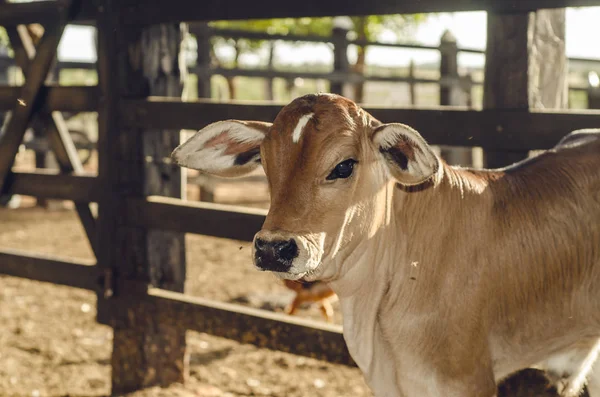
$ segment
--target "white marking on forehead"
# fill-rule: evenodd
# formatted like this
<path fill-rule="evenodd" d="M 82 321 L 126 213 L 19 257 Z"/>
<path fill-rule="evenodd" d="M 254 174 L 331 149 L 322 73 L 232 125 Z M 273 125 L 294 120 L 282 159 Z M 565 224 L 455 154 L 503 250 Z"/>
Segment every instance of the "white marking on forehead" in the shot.
<path fill-rule="evenodd" d="M 314 113 L 309 113 L 304 115 L 299 119 L 299 120 L 293 132 L 293 142 L 296 143 L 299 141 L 304 128 L 310 119 L 313 117 Z"/>

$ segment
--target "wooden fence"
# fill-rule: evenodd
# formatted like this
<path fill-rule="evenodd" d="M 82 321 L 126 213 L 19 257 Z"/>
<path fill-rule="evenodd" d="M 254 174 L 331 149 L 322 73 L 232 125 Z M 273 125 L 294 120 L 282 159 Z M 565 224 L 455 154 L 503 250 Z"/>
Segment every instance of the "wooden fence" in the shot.
<path fill-rule="evenodd" d="M 334 28 L 331 36 L 280 34 L 273 34 L 232 29 L 212 28 L 205 23 L 191 23 L 189 31 L 196 36 L 198 43 L 198 62 L 188 70 L 198 76 L 198 98 L 210 98 L 210 76 L 217 75 L 228 77 L 242 76 L 246 77 L 294 79 L 299 78 L 330 81 L 330 92 L 342 94 L 342 85 L 371 82 L 405 83 L 409 85 L 410 105 L 416 105 L 415 84 L 432 84 L 440 86 L 440 105 L 472 106 L 472 87 L 484 85 L 481 81 L 475 81 L 471 74 L 459 75 L 458 58 L 460 53 L 467 54 L 485 55 L 485 51 L 471 48 L 458 47 L 456 41 L 449 32 L 441 35 L 439 46 L 403 43 L 389 43 L 367 40 L 348 39 L 348 29 Z M 211 65 L 210 42 L 211 37 L 222 37 L 236 40 L 243 39 L 261 41 L 278 41 L 298 43 L 331 44 L 334 58 L 333 70 L 329 72 L 293 71 L 276 70 L 270 65 L 265 68 L 244 68 L 236 67 L 228 68 Z M 440 56 L 439 78 L 417 77 L 415 74 L 415 66 L 411 61 L 407 75 L 391 75 L 361 74 L 351 69 L 347 48 L 352 45 L 364 47 L 375 46 L 399 49 L 407 49 L 438 52 Z M 600 58 L 594 59 L 570 57 L 568 63 L 583 64 L 600 71 Z M 589 95 L 594 95 L 588 84 L 577 83 L 568 85 L 570 91 L 585 92 Z M 450 92 L 454 87 L 465 94 L 463 103 L 455 103 Z"/>
<path fill-rule="evenodd" d="M 330 81 L 330 92 L 343 94 L 342 89 L 343 84 L 374 82 L 405 83 L 409 85 L 410 105 L 416 105 L 415 84 L 432 84 L 441 86 L 440 105 L 462 105 L 471 106 L 472 87 L 481 86 L 482 82 L 474 80 L 471 75 L 460 76 L 458 69 L 458 55 L 462 53 L 481 55 L 486 55 L 484 50 L 458 47 L 451 35 L 442 35 L 439 46 L 402 43 L 389 43 L 366 40 L 352 40 L 347 38 L 347 30 L 340 28 L 334 29 L 330 37 L 314 35 L 273 34 L 232 29 L 212 28 L 206 23 L 190 23 L 189 31 L 196 36 L 198 44 L 198 54 L 196 64 L 190 67 L 188 71 L 198 76 L 198 98 L 211 98 L 210 77 L 217 75 L 228 77 L 249 77 L 269 79 L 279 78 L 286 79 L 300 78 Z M 291 70 L 278 70 L 271 67 L 263 68 L 242 68 L 238 67 L 228 68 L 211 65 L 210 39 L 214 37 L 267 41 L 275 41 L 331 44 L 335 61 L 331 72 L 318 72 Z M 352 45 L 367 47 L 371 46 L 439 52 L 440 56 L 439 78 L 416 77 L 414 64 L 410 63 L 407 75 L 366 75 L 353 71 L 347 56 L 347 48 Z M 77 69 L 96 70 L 96 64 L 82 61 L 58 61 L 55 66 L 55 75 L 59 74 L 61 70 Z M 8 67 L 16 65 L 14 59 L 0 51 L 0 82 L 6 82 L 6 71 Z M 595 103 L 597 94 L 593 88 L 586 84 L 569 84 L 568 90 L 586 92 L 588 96 L 588 103 Z M 569 63 L 584 64 L 600 71 L 600 59 L 592 59 L 576 57 L 569 57 Z M 464 103 L 454 103 L 449 91 L 453 86 L 465 93 Z"/>
<path fill-rule="evenodd" d="M 0 25 L 7 27 L 18 65 L 27 73 L 23 87 L 0 87 L 0 111 L 12 110 L 12 115 L 0 140 L 0 185 L 3 191 L 40 197 L 73 200 L 96 257 L 95 263 L 10 250 L 0 250 L 0 273 L 96 291 L 98 298 L 98 321 L 114 328 L 112 367 L 113 392 L 121 392 L 155 384 L 165 384 L 186 379 L 185 329 L 196 330 L 270 348 L 325 359 L 333 362 L 352 364 L 339 327 L 184 295 L 185 251 L 183 233 L 193 233 L 249 241 L 264 222 L 265 211 L 181 201 L 181 170 L 167 160 L 169 151 L 179 142 L 179 129 L 198 129 L 211 122 L 231 118 L 272 121 L 281 106 L 270 103 L 216 103 L 206 99 L 186 102 L 171 97 L 181 94 L 177 67 L 163 70 L 142 69 L 142 65 L 155 65 L 155 51 L 141 51 L 150 39 L 165 44 L 160 53 L 169 55 L 173 66 L 177 63 L 179 21 L 262 18 L 488 10 L 495 26 L 529 20 L 526 13 L 541 8 L 600 5 L 600 0 L 453 0 L 390 1 L 350 2 L 340 0 L 299 2 L 228 0 L 193 2 L 182 0 L 97 0 L 91 1 L 64 0 L 29 3 L 0 3 Z M 507 161 L 529 149 L 548 149 L 570 130 L 600 126 L 600 111 L 533 110 L 525 99 L 532 81 L 510 78 L 502 71 L 487 69 L 486 90 L 489 99 L 485 111 L 446 107 L 423 109 L 368 108 L 374 116 L 385 122 L 401 121 L 415 127 L 432 144 L 484 147 L 490 153 L 488 165 Z M 98 30 L 98 87 L 64 87 L 43 85 L 65 25 L 74 21 L 97 24 Z M 59 173 L 10 171 L 27 126 L 35 115 L 47 122 L 49 137 L 61 169 Z M 99 169 L 97 178 L 84 173 L 59 111 L 93 111 L 99 113 Z M 46 33 L 37 47 L 31 45 L 16 25 L 35 22 L 45 23 Z M 488 65 L 506 57 L 502 45 L 487 53 Z M 514 40 L 527 40 L 527 21 L 521 34 L 512 33 Z M 532 62 L 539 62 L 524 50 L 514 55 Z M 92 212 L 89 202 L 99 203 L 97 215 Z M 518 98 L 512 105 L 507 97 Z"/>

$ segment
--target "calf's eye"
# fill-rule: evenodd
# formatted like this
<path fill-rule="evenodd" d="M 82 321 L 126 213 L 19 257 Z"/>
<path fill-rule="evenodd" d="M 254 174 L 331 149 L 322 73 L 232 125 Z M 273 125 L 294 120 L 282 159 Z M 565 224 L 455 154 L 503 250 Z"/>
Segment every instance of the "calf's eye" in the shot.
<path fill-rule="evenodd" d="M 352 175 L 354 166 L 357 162 L 357 161 L 353 159 L 348 159 L 336 165 L 336 166 L 327 177 L 326 180 L 345 179 Z"/>

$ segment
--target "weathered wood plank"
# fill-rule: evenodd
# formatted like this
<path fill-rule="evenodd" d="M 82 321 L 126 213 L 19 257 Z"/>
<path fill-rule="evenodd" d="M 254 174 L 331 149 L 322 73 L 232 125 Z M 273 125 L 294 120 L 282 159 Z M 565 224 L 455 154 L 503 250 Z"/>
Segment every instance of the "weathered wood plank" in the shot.
<path fill-rule="evenodd" d="M 150 95 L 181 98 L 183 90 L 181 75 L 186 75 L 185 65 L 179 62 L 180 53 L 181 33 L 179 23 L 150 26 L 142 30 L 139 39 L 130 43 L 130 49 L 137 48 L 143 64 L 144 76 L 137 84 L 135 95 L 139 97 Z M 152 319 L 156 325 L 143 328 L 136 337 L 147 347 L 155 344 L 158 348 L 157 353 L 144 353 L 145 371 L 157 373 L 152 378 L 146 373 L 141 373 L 140 385 L 158 384 L 165 385 L 176 382 L 183 383 L 189 375 L 189 357 L 186 346 L 186 331 L 168 321 L 162 322 Z M 180 144 L 178 130 L 150 128 L 141 133 L 141 141 L 137 143 L 142 147 L 142 155 L 146 160 L 143 172 L 139 174 L 139 181 L 143 186 L 143 196 L 154 195 L 182 198 L 186 189 L 183 180 L 186 170 L 176 166 L 159 161 L 146 161 L 150 159 L 162 159 L 169 156 L 173 147 Z M 147 253 L 146 270 L 150 277 L 151 285 L 168 290 L 183 293 L 186 279 L 186 262 L 185 235 L 174 231 L 155 229 L 145 231 L 145 240 L 141 246 Z M 135 56 L 130 54 L 130 64 L 135 73 Z M 127 366 L 120 369 L 127 373 Z M 147 85 L 150 92 L 144 91 Z"/>
<path fill-rule="evenodd" d="M 0 249 L 0 274 L 24 278 L 90 290 L 97 290 L 99 285 L 99 275 L 93 261 L 78 259 L 66 258 L 11 249 Z"/>
<path fill-rule="evenodd" d="M 449 86 L 454 84 L 459 81 L 458 77 L 442 77 L 438 79 L 430 78 L 419 78 L 404 76 L 388 76 L 364 75 L 347 71 L 338 71 L 326 73 L 294 71 L 292 72 L 283 71 L 252 69 L 245 69 L 235 68 L 237 69 L 219 68 L 210 69 L 210 73 L 214 75 L 221 75 L 227 77 L 233 77 L 237 76 L 267 78 L 275 78 L 275 77 L 287 79 L 301 78 L 310 79 L 325 79 L 333 82 L 358 83 L 370 81 L 371 82 L 394 82 L 399 83 L 406 82 L 420 84 L 438 84 L 442 86 Z M 190 68 L 190 71 L 196 73 L 198 68 Z"/>
<path fill-rule="evenodd" d="M 514 110 L 508 109 L 479 111 L 462 108 L 442 107 L 425 109 L 403 108 L 370 108 L 365 109 L 383 122 L 402 122 L 415 128 L 432 144 L 456 146 L 478 146 L 508 150 L 548 149 L 552 147 L 566 134 L 576 129 L 585 128 L 594 128 L 600 125 L 600 110 L 568 112 Z M 256 102 L 238 102 L 226 104 L 203 100 L 188 102 L 166 99 L 151 98 L 147 100 L 125 100 L 121 109 L 121 116 L 126 124 L 133 126 L 152 126 L 156 128 L 200 129 L 212 122 L 233 118 L 236 119 L 270 121 L 274 120 L 282 105 Z"/>
<path fill-rule="evenodd" d="M 170 230 L 186 233 L 193 233 L 245 241 L 252 241 L 254 234 L 262 227 L 266 214 L 266 210 L 199 202 L 188 202 L 176 199 L 157 196 L 151 196 L 146 199 L 129 199 L 127 205 L 127 221 L 131 226 Z"/>
<path fill-rule="evenodd" d="M 153 26 L 145 29 L 134 27 L 125 28 L 117 22 L 119 0 L 105 0 L 99 21 L 99 81 L 105 103 L 100 104 L 99 116 L 100 132 L 98 145 L 100 153 L 99 174 L 106 192 L 100 203 L 101 235 L 101 251 L 110 251 L 103 256 L 100 265 L 114 274 L 114 297 L 99 298 L 99 319 L 111 319 L 119 310 L 125 311 L 141 320 L 130 326 L 116 325 L 114 330 L 112 364 L 112 392 L 117 394 L 155 385 L 165 386 L 175 382 L 184 383 L 188 369 L 184 330 L 160 321 L 144 310 L 135 306 L 135 302 L 142 300 L 147 292 L 143 286 L 150 285 L 182 291 L 185 280 L 185 265 L 184 236 L 171 231 L 149 230 L 124 224 L 127 214 L 126 197 L 142 198 L 147 194 L 181 195 L 180 168 L 153 160 L 164 158 L 179 143 L 178 132 L 167 132 L 172 126 L 161 127 L 149 126 L 132 128 L 122 125 L 118 112 L 122 98 L 144 98 L 149 95 L 181 96 L 181 82 L 178 65 L 180 33 L 178 24 Z M 112 304 L 114 299 L 124 303 L 116 311 Z"/>
<path fill-rule="evenodd" d="M 48 24 L 49 23 L 55 23 L 61 16 L 61 10 L 65 7 L 67 2 L 62 0 L 54 1 L 43 0 L 41 1 L 10 3 L 0 4 L 0 26 L 14 25 L 36 23 Z M 70 19 L 77 20 L 82 24 L 90 24 L 95 19 L 97 10 L 93 1 L 86 0 L 81 2 L 80 6 L 70 10 Z"/>
<path fill-rule="evenodd" d="M 135 313 L 148 313 L 159 322 L 171 324 L 180 329 L 192 330 L 262 347 L 325 360 L 330 362 L 354 366 L 355 365 L 347 350 L 340 326 L 309 320 L 242 306 L 195 297 L 151 287 L 147 296 L 133 302 L 126 302 L 131 307 L 128 312 L 121 310 L 125 303 L 119 297 L 110 301 L 114 311 L 120 315 L 113 317 L 108 324 L 114 327 L 126 327 L 130 328 L 143 326 L 143 318 Z"/>
<path fill-rule="evenodd" d="M 98 245 L 100 249 L 97 257 L 99 268 L 107 274 L 115 274 L 114 269 L 120 259 L 118 252 L 118 239 L 117 232 L 120 220 L 118 191 L 121 189 L 119 177 L 119 164 L 115 159 L 119 158 L 116 146 L 119 130 L 118 114 L 119 104 L 119 80 L 115 74 L 118 70 L 118 56 L 117 51 L 118 45 L 113 6 L 112 2 L 104 2 L 99 9 L 97 22 L 98 82 L 99 99 L 98 108 L 98 139 L 97 143 L 98 161 L 98 182 L 100 189 L 98 200 Z M 98 322 L 105 322 L 111 317 L 110 308 L 108 300 L 112 298 L 115 289 L 114 276 L 106 279 L 103 292 L 97 294 Z"/>
<path fill-rule="evenodd" d="M 96 177 L 92 174 L 84 175 L 75 175 L 59 174 L 51 170 L 38 170 L 35 172 L 14 172 L 9 183 L 8 190 L 9 194 L 19 194 L 41 198 L 67 200 L 83 203 L 93 202 L 97 200 L 98 192 Z"/>
<path fill-rule="evenodd" d="M 245 0 L 208 0 L 200 2 L 191 2 L 187 0 L 146 0 L 142 7 L 137 0 L 124 0 L 121 4 L 122 9 L 121 22 L 125 24 L 149 24 L 182 21 L 207 20 L 290 18 L 347 15 L 408 14 L 418 13 L 472 11 L 515 12 L 525 12 L 543 8 L 556 8 L 600 5 L 599 0 L 457 0 L 453 1 L 441 0 L 402 0 L 380 0 L 356 2 L 337 0 L 322 1 L 318 0 L 308 0 L 301 2 L 283 2 L 276 0 L 269 0 L 257 2 L 249 2 Z"/>
<path fill-rule="evenodd" d="M 43 106 L 43 111 L 66 111 L 70 112 L 91 111 L 96 111 L 98 104 L 98 89 L 94 86 L 67 86 L 47 85 L 41 87 L 41 95 L 45 97 L 46 102 Z M 18 100 L 21 96 L 21 88 L 12 86 L 0 86 L 0 111 L 12 110 Z"/>
<path fill-rule="evenodd" d="M 47 125 L 48 137 L 61 171 L 64 173 L 79 173 L 83 172 L 83 166 L 80 159 L 61 112 L 56 111 L 50 112 L 42 111 L 39 117 L 41 123 Z M 25 71 L 26 78 L 29 78 L 32 66 L 32 62 L 36 59 L 37 50 L 33 44 L 32 37 L 21 26 L 17 28 L 11 27 L 7 30 L 12 44 L 16 51 L 16 60 L 20 68 Z M 75 207 L 85 231 L 91 248 L 97 255 L 97 234 L 96 221 L 88 203 L 75 202 Z"/>
<path fill-rule="evenodd" d="M 58 2 L 54 1 L 35 1 L 37 2 L 17 3 L 6 3 L 0 4 L 0 25 L 13 25 L 26 24 L 47 21 L 56 21 L 60 16 Z"/>
<path fill-rule="evenodd" d="M 0 138 L 0 187 L 3 185 L 13 163 L 19 146 L 22 142 L 25 131 L 29 123 L 36 111 L 38 111 L 43 103 L 43 98 L 40 88 L 45 80 L 55 55 L 60 38 L 65 27 L 64 20 L 46 28 L 46 31 L 39 45 L 37 54 L 27 71 L 27 80 L 24 86 L 21 87 L 20 101 L 13 107 L 11 117 L 6 127 L 6 131 Z"/>
<path fill-rule="evenodd" d="M 557 109 L 567 107 L 567 63 L 565 51 L 565 9 L 543 10 L 532 13 L 510 14 L 488 14 L 488 26 L 483 105 L 485 109 L 521 109 L 525 111 L 536 108 L 541 109 Z M 487 167 L 496 168 L 508 165 L 527 157 L 527 151 L 521 150 L 502 151 L 489 150 L 484 152 L 484 161 Z M 505 130 L 510 133 L 528 134 L 528 129 L 519 131 Z"/>
<path fill-rule="evenodd" d="M 79 174 L 83 172 L 83 166 L 80 159 L 61 112 L 54 111 L 48 116 L 44 115 L 43 117 L 48 120 L 49 130 L 48 137 L 60 169 L 64 173 L 69 173 L 73 172 Z M 87 202 L 79 202 L 75 201 L 76 210 L 86 233 L 90 246 L 96 255 L 98 254 L 98 229 L 96 224 L 96 220 Z"/>
<path fill-rule="evenodd" d="M 226 303 L 213 301 L 157 289 L 150 289 L 148 299 L 149 303 L 155 306 L 161 320 L 182 328 L 203 332 L 233 340 L 275 350 L 287 352 L 347 365 L 355 365 L 347 350 L 340 326 L 331 325 L 309 320 Z"/>

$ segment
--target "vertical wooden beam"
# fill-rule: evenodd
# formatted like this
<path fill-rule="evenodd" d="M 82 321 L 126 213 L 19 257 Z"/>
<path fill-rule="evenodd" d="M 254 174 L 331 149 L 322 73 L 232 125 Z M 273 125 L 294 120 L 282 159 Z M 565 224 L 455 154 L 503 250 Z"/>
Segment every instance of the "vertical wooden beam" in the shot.
<path fill-rule="evenodd" d="M 0 85 L 8 85 L 9 81 L 8 76 L 9 78 L 9 73 L 10 58 L 8 58 L 8 49 L 4 47 L 0 47 Z M 3 112 L 0 112 L 0 131 L 3 125 L 5 116 Z M 0 4 L 2 3 L 0 0 Z"/>
<path fill-rule="evenodd" d="M 126 226 L 126 198 L 157 194 L 180 197 L 182 188 L 180 169 L 166 160 L 178 142 L 178 133 L 158 130 L 125 130 L 119 117 L 119 105 L 122 98 L 144 98 L 150 95 L 181 96 L 182 89 L 178 63 L 180 32 L 178 25 L 159 25 L 145 28 L 119 26 L 119 9 L 117 0 L 102 0 L 99 16 L 99 84 L 102 95 L 99 119 L 99 177 L 103 186 L 104 196 L 100 201 L 99 214 L 101 229 L 101 256 L 98 263 L 104 270 L 111 290 L 99 297 L 98 308 L 99 321 L 111 324 L 114 329 L 112 364 L 112 391 L 115 395 L 154 385 L 165 386 L 175 382 L 185 382 L 188 370 L 184 328 L 160 320 L 150 306 L 140 304 L 147 292 L 148 285 L 182 292 L 185 279 L 185 252 L 183 235 L 169 232 L 151 231 Z"/>
<path fill-rule="evenodd" d="M 196 36 L 197 44 L 197 94 L 198 98 L 211 98 L 211 60 L 210 56 L 211 52 L 211 44 L 210 40 L 211 36 L 211 30 L 206 22 L 198 22 L 193 24 L 190 31 Z"/>
<path fill-rule="evenodd" d="M 565 108 L 567 104 L 567 61 L 565 53 L 565 9 L 554 9 L 520 14 L 488 14 L 487 41 L 483 105 L 485 109 Z M 485 154 L 486 165 L 492 168 L 501 167 L 519 161 L 527 156 L 527 152 L 502 152 L 487 150 Z"/>
<path fill-rule="evenodd" d="M 458 58 L 458 46 L 455 36 L 447 29 L 441 37 L 439 49 L 441 57 L 440 60 L 440 77 L 445 78 L 454 79 L 451 85 L 440 85 L 440 105 L 466 106 L 466 97 L 459 81 Z M 451 165 L 470 166 L 473 164 L 473 148 L 441 146 L 441 155 L 444 160 Z"/>
<path fill-rule="evenodd" d="M 591 109 L 600 109 L 600 88 L 592 85 L 590 84 L 587 91 L 588 103 L 588 108 Z"/>
<path fill-rule="evenodd" d="M 50 113 L 42 112 L 33 124 L 35 129 L 39 132 L 46 131 L 60 169 L 64 173 L 80 173 L 84 171 L 82 164 L 61 112 L 54 111 Z M 13 48 L 17 65 L 22 69 L 27 79 L 30 66 L 37 54 L 33 38 L 27 28 L 22 25 L 17 27 L 8 27 L 7 32 Z M 97 256 L 97 241 L 96 222 L 88 203 L 75 203 L 75 207 L 92 249 Z M 39 162 L 43 159 L 38 159 L 36 153 L 36 168 L 43 168 Z M 38 205 L 45 203 L 38 199 Z M 47 74 L 52 78 L 51 73 Z M 42 156 L 44 161 L 46 156 Z"/>
<path fill-rule="evenodd" d="M 270 101 L 274 101 L 274 78 L 269 77 L 265 79 L 265 99 Z M 267 69 L 269 72 L 273 72 L 275 49 L 276 41 L 271 41 L 268 43 L 269 47 L 269 52 L 267 64 Z"/>
<path fill-rule="evenodd" d="M 350 68 L 347 54 L 348 48 L 348 44 L 347 35 L 349 30 L 346 21 L 340 18 L 335 26 L 336 21 L 334 21 L 334 27 L 332 31 L 332 42 L 334 46 L 333 60 L 334 64 L 333 66 L 334 72 L 348 72 Z M 341 95 L 343 94 L 344 87 L 344 83 L 340 81 L 330 82 L 330 92 Z"/>
<path fill-rule="evenodd" d="M 13 108 L 10 120 L 7 124 L 5 133 L 0 138 L 0 187 L 3 186 L 9 173 L 26 130 L 30 122 L 43 103 L 44 99 L 40 89 L 45 80 L 55 55 L 59 41 L 66 24 L 66 20 L 62 20 L 48 27 L 40 43 L 36 57 L 30 64 L 27 71 L 27 80 L 21 91 L 20 101 Z"/>
<path fill-rule="evenodd" d="M 456 83 L 449 85 L 440 85 L 440 105 L 461 105 L 460 100 L 460 89 L 458 79 L 459 75 L 458 68 L 458 46 L 455 36 L 449 30 L 445 30 L 441 38 L 439 47 L 440 55 L 440 78 L 452 78 L 456 79 Z"/>
<path fill-rule="evenodd" d="M 409 90 L 410 105 L 415 107 L 416 103 L 416 84 L 414 83 L 415 73 L 415 63 L 413 59 L 411 59 L 409 66 Z"/>

